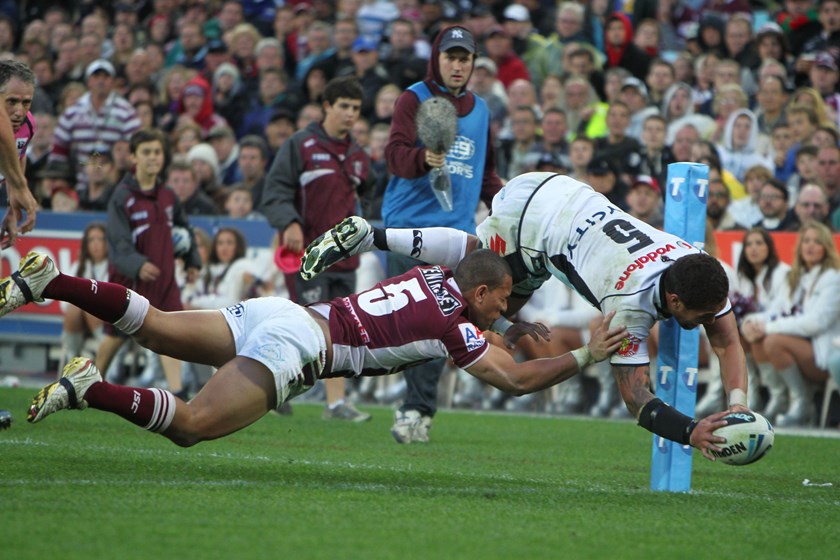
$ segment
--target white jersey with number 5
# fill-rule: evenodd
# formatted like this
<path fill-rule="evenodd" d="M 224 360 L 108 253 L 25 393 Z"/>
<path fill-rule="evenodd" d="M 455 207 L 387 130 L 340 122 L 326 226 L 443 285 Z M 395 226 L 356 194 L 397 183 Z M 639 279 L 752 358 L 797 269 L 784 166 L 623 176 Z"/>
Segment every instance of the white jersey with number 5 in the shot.
<path fill-rule="evenodd" d="M 477 235 L 484 246 L 507 258 L 514 271 L 514 293 L 528 295 L 553 275 L 574 289 L 605 314 L 617 311 L 612 323 L 626 325 L 630 333 L 619 351 L 612 356 L 611 364 L 642 365 L 649 362 L 646 340 L 655 321 L 667 317 L 660 281 L 662 274 L 677 258 L 701 251 L 679 238 L 656 229 L 622 211 L 588 185 L 563 175 L 536 172 L 521 175 L 513 179 L 494 197 L 491 215 L 478 226 Z M 720 316 L 730 310 L 728 303 Z"/>

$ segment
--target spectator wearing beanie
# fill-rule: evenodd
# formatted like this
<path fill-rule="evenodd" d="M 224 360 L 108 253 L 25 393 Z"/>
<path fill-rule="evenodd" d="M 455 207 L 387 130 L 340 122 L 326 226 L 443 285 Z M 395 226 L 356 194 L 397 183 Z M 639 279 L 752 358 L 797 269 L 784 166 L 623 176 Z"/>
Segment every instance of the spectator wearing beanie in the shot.
<path fill-rule="evenodd" d="M 196 178 L 198 181 L 200 189 L 214 200 L 220 213 L 222 213 L 224 202 L 226 198 L 226 194 L 218 179 L 219 167 L 219 162 L 215 151 L 211 145 L 207 143 L 201 143 L 194 146 L 188 151 L 186 159 L 195 172 Z"/>

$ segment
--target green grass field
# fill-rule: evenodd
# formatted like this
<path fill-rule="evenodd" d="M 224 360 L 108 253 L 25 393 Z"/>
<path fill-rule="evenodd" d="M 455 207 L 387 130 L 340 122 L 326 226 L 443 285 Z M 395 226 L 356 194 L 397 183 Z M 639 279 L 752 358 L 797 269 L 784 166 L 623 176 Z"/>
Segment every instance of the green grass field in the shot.
<path fill-rule="evenodd" d="M 392 411 L 373 407 L 374 421 L 360 426 L 321 421 L 321 406 L 297 405 L 291 418 L 269 415 L 250 428 L 221 440 L 183 449 L 107 413 L 92 410 L 61 412 L 32 427 L 24 419 L 32 389 L 0 389 L 0 408 L 12 409 L 16 420 L 10 430 L 0 432 L 0 559 L 57 558 L 305 558 L 396 559 L 581 558 L 606 559 L 837 558 L 840 529 L 840 440 L 777 435 L 775 449 L 759 463 L 739 468 L 708 462 L 695 451 L 693 489 L 689 495 L 649 492 L 651 435 L 628 422 L 444 412 L 437 415 L 430 445 L 397 446 L 388 432 Z M 802 486 L 803 479 L 833 483 L 832 487 Z"/>

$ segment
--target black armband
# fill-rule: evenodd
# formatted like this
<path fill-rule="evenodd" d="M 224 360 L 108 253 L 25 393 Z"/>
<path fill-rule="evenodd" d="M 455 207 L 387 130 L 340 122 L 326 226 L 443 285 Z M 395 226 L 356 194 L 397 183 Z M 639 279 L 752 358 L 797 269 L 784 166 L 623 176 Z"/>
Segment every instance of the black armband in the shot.
<path fill-rule="evenodd" d="M 649 431 L 670 440 L 686 445 L 690 444 L 690 436 L 697 424 L 695 420 L 681 413 L 665 403 L 660 399 L 656 398 L 647 403 L 643 408 L 639 416 L 639 425 Z"/>
<path fill-rule="evenodd" d="M 380 250 L 388 251 L 389 249 L 387 242 L 386 233 L 384 228 L 374 227 L 373 230 L 373 246 Z"/>

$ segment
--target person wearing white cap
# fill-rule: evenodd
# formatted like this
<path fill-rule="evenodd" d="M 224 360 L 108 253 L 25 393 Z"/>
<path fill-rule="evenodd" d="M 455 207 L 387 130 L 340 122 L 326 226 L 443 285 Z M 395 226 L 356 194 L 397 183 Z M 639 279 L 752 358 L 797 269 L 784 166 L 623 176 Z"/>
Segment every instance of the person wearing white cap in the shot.
<path fill-rule="evenodd" d="M 503 16 L 503 26 L 506 33 L 512 38 L 514 52 L 523 59 L 526 65 L 536 88 L 539 89 L 547 72 L 545 59 L 543 53 L 548 43 L 547 39 L 538 33 L 533 24 L 528 9 L 521 4 L 511 4 L 504 9 Z"/>
<path fill-rule="evenodd" d="M 656 107 L 648 106 L 648 91 L 642 80 L 632 76 L 625 79 L 621 88 L 620 99 L 630 108 L 631 114 L 631 120 L 626 132 L 628 136 L 640 139 L 644 122 L 647 117 L 654 114 L 659 114 L 659 110 Z"/>
<path fill-rule="evenodd" d="M 83 190 L 87 188 L 86 164 L 96 146 L 104 145 L 110 148 L 118 141 L 127 139 L 140 128 L 140 120 L 133 106 L 124 98 L 114 91 L 114 77 L 116 73 L 112 63 L 104 58 L 92 61 L 87 67 L 84 74 L 88 91 L 61 115 L 55 128 L 53 150 L 50 156 L 50 161 L 67 161 L 76 167 L 77 189 Z"/>
<path fill-rule="evenodd" d="M 223 204 L 224 194 L 218 179 L 219 167 L 219 161 L 216 152 L 209 143 L 200 143 L 192 147 L 188 152 L 186 159 L 194 171 L 199 183 L 201 190 L 213 198 L 219 208 Z"/>

